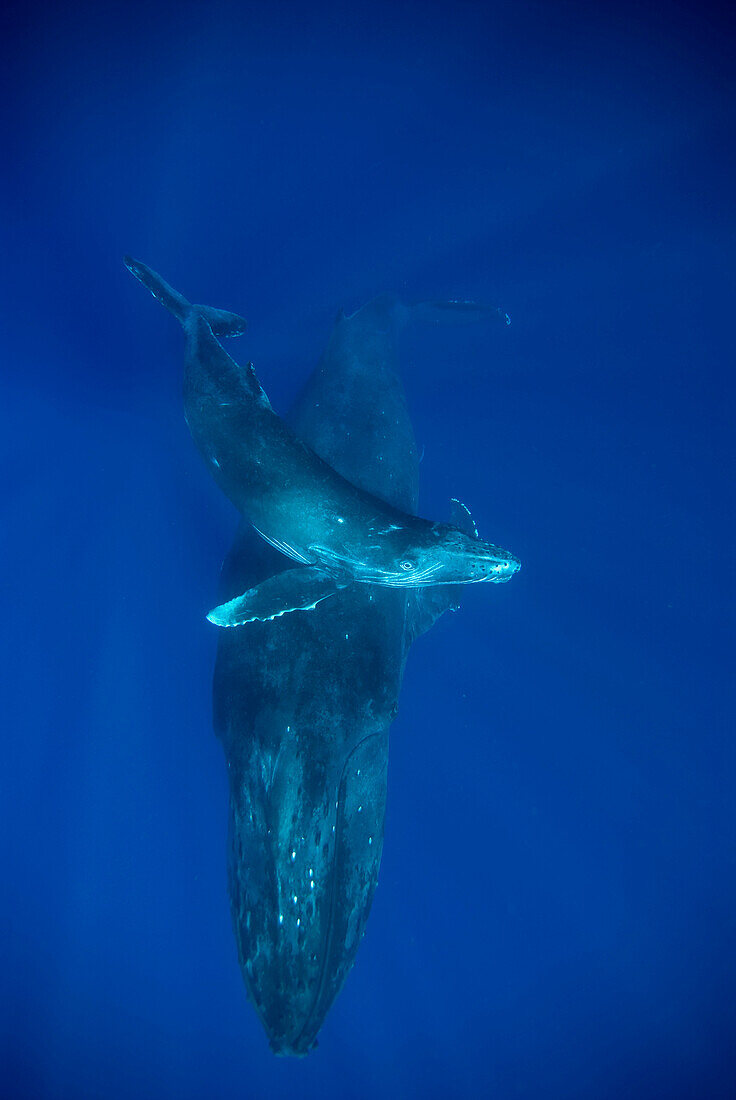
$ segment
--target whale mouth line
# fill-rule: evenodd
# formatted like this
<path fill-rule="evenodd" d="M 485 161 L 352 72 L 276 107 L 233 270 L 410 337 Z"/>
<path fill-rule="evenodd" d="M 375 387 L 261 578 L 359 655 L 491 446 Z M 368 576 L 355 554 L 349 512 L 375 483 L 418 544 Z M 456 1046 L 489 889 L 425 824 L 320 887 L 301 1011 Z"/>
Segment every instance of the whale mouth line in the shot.
<path fill-rule="evenodd" d="M 375 570 L 366 571 L 365 576 L 366 581 L 387 587 L 398 588 L 414 588 L 436 586 L 438 582 L 433 579 L 441 566 L 437 564 L 413 573 L 404 573 Z"/>

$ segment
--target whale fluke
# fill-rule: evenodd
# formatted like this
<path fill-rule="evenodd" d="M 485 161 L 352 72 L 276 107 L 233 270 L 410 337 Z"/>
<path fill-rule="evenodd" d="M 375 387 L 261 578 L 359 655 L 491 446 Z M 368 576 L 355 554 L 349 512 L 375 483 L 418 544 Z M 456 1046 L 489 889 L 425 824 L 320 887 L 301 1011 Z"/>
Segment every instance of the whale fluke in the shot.
<path fill-rule="evenodd" d="M 155 271 L 139 261 L 126 256 L 124 262 L 129 271 L 149 290 L 152 295 L 184 325 L 193 315 L 200 316 L 206 320 L 215 336 L 222 337 L 232 337 L 241 335 L 246 331 L 247 323 L 242 317 L 234 313 L 207 306 L 190 303 L 185 297 L 175 290 Z"/>
<path fill-rule="evenodd" d="M 431 323 L 454 324 L 472 323 L 486 316 L 495 317 L 506 325 L 511 325 L 511 317 L 502 309 L 487 303 L 471 300 L 448 299 L 446 300 L 426 300 L 414 302 L 408 307 L 416 319 Z"/>

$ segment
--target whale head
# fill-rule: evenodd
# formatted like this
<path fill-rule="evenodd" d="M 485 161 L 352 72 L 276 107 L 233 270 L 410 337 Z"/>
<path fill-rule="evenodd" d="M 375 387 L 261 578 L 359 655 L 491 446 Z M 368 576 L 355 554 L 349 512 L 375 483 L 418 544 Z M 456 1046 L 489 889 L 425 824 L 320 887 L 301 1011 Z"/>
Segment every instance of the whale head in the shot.
<path fill-rule="evenodd" d="M 320 547 L 309 548 L 325 568 L 344 568 L 359 582 L 406 588 L 483 582 L 500 583 L 508 581 L 520 568 L 520 561 L 510 552 L 467 533 L 450 524 L 433 523 L 413 517 L 410 524 L 392 524 L 386 528 L 372 530 L 370 544 L 361 546 L 357 552 L 340 553 Z"/>
<path fill-rule="evenodd" d="M 481 582 L 502 583 L 508 581 L 520 568 L 520 562 L 510 551 L 472 536 L 451 524 L 427 524 L 421 532 L 414 532 L 414 537 L 397 563 L 397 583 L 415 587 L 427 585 L 476 583 Z"/>

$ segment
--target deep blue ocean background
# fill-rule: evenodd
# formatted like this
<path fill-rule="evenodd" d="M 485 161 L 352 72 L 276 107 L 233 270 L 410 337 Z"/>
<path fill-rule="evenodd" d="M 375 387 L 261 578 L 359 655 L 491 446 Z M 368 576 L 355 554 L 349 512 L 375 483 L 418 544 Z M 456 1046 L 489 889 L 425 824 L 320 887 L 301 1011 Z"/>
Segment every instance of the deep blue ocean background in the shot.
<path fill-rule="evenodd" d="M 199 4 L 3 6 L 0 22 L 3 136 L 0 175 L 2 390 L 2 904 L 0 908 L 2 1098 L 479 1098 L 704 1098 L 733 1096 L 736 1011 L 733 646 L 734 584 L 734 72 L 731 16 L 708 3 Z M 276 409 L 286 409 L 319 357 L 336 314 L 388 289 L 411 298 L 474 297 L 502 305 L 514 323 L 408 331 L 402 348 L 405 382 L 422 459 L 421 514 L 445 519 L 453 495 L 470 505 L 483 536 L 518 553 L 524 569 L 508 586 L 475 588 L 412 649 L 393 735 L 383 867 L 365 940 L 313 1054 L 301 1062 L 274 1059 L 240 979 L 225 890 L 226 771 L 209 712 L 216 631 L 205 620 L 237 519 L 199 459 L 182 418 L 182 333 L 122 267 L 123 253 L 141 257 L 192 298 L 247 315 L 251 331 L 230 349 L 253 362 Z"/>

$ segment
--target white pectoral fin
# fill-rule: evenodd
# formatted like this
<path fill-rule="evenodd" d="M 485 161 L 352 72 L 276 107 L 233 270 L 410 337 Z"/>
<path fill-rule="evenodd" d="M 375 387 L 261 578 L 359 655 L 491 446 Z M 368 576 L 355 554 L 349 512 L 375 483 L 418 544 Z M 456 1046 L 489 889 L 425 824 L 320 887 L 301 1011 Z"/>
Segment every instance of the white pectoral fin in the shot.
<path fill-rule="evenodd" d="M 213 609 L 207 616 L 209 621 L 220 627 L 236 627 L 255 620 L 266 621 L 296 610 L 311 610 L 319 603 L 350 583 L 350 579 L 338 577 L 312 566 L 290 569 L 275 575 L 238 597 Z"/>

